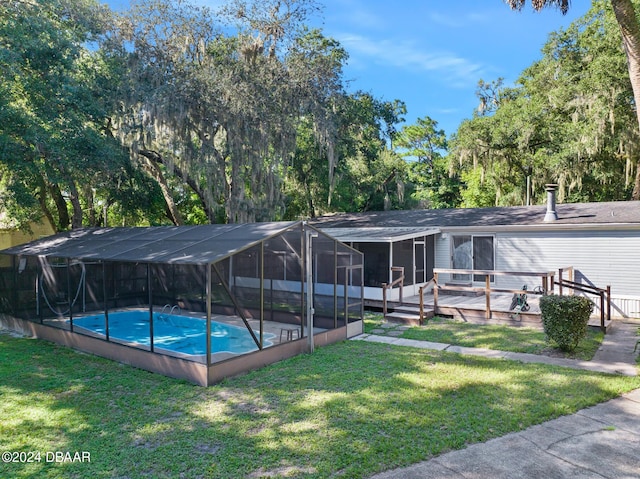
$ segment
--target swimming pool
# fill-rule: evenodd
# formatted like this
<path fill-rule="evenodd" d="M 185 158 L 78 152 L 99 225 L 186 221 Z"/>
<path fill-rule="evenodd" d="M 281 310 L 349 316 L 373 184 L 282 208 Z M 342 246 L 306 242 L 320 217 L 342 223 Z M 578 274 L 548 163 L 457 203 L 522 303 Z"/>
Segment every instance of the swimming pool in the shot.
<path fill-rule="evenodd" d="M 154 347 L 189 355 L 206 355 L 206 319 L 186 316 L 153 313 L 154 323 Z M 109 313 L 109 338 L 126 342 L 150 346 L 150 335 L 149 312 L 142 310 Z M 211 321 L 211 354 L 219 353 L 244 354 L 258 349 L 248 330 L 242 327 Z M 104 314 L 73 318 L 74 327 L 79 327 L 101 335 L 106 335 Z M 264 348 L 273 345 L 269 340 L 276 336 L 265 332 L 264 339 Z M 259 332 L 254 332 L 259 338 Z"/>

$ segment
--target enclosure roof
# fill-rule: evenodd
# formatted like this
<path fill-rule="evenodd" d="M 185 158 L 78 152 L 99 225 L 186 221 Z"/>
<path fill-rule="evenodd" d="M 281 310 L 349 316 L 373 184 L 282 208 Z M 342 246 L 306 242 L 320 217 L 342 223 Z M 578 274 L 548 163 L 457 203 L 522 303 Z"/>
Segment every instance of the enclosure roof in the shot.
<path fill-rule="evenodd" d="M 122 261 L 148 263 L 193 264 L 210 264 L 225 258 L 234 253 L 248 248 L 283 232 L 302 222 L 274 222 L 264 223 L 186 226 L 95 228 L 74 230 L 45 238 L 26 244 L 6 249 L 2 253 L 16 255 L 39 256 L 88 260 Z"/>
<path fill-rule="evenodd" d="M 640 201 L 622 201 L 615 202 L 556 204 L 558 220 L 550 223 L 544 223 L 546 205 L 484 208 L 469 208 L 391 211 L 371 212 L 351 214 L 340 214 L 318 218 L 314 225 L 333 236 L 333 228 L 378 227 L 412 227 L 435 228 L 474 227 L 509 227 L 514 226 L 544 228 L 575 226 L 590 226 L 599 225 L 604 227 L 614 225 L 621 226 L 640 227 Z"/>
<path fill-rule="evenodd" d="M 410 227 L 354 227 L 348 228 L 344 227 L 338 228 L 322 228 L 321 226 L 320 230 L 343 242 L 370 242 L 389 243 L 425 236 L 436 234 L 440 232 L 440 228 Z"/>

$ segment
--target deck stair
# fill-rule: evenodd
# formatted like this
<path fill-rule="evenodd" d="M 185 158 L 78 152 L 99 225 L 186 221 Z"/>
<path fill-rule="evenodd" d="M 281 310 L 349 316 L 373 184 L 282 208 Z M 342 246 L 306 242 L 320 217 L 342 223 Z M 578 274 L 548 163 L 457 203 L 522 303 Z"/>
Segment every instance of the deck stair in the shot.
<path fill-rule="evenodd" d="M 420 325 L 420 311 L 419 306 L 412 304 L 395 304 L 390 304 L 387 313 L 385 317 L 388 321 L 397 322 L 414 325 Z M 423 311 L 424 315 L 424 320 L 434 317 L 434 310 L 432 306 L 425 306 Z"/>

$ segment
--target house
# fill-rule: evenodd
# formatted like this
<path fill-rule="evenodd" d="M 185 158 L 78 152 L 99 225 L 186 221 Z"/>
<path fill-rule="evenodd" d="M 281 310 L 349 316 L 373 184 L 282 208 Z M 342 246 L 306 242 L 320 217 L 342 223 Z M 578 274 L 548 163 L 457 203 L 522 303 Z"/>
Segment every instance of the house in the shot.
<path fill-rule="evenodd" d="M 44 219 L 40 222 L 32 222 L 30 225 L 30 232 L 26 232 L 19 229 L 14 221 L 9 218 L 5 211 L 0 210 L 0 250 L 28 242 L 41 237 L 53 235 L 55 232 L 48 220 Z"/>
<path fill-rule="evenodd" d="M 364 270 L 365 300 L 382 300 L 382 283 L 392 283 L 400 274 L 391 267 L 404 267 L 404 296 L 417 294 L 418 287 L 433 278 L 433 268 L 539 272 L 557 271 L 561 268 L 573 267 L 574 281 L 602 288 L 611 286 L 612 316 L 640 318 L 640 201 L 564 204 L 555 205 L 555 188 L 549 187 L 547 206 L 536 206 L 371 212 L 356 214 L 341 214 L 319 218 L 315 224 L 323 231 L 364 253 Z M 530 277 L 491 275 L 492 288 L 519 289 L 528 282 L 529 289 L 539 284 Z M 484 276 L 452 275 L 440 279 L 438 283 L 484 285 Z M 387 292 L 390 299 L 398 298 L 398 287 Z"/>

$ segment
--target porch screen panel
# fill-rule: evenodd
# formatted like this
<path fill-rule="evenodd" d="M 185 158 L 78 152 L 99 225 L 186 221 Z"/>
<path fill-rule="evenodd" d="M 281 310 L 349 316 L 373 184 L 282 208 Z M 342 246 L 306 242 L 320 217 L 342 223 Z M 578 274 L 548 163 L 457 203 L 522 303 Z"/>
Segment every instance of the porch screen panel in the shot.
<path fill-rule="evenodd" d="M 69 317 L 71 311 L 82 294 L 83 287 L 81 274 L 76 274 L 76 270 L 80 271 L 81 267 L 79 263 L 72 264 L 65 258 L 44 258 L 39 258 L 41 271 L 38 282 L 39 299 L 38 297 L 39 315 L 48 325 L 65 329 L 70 329 Z"/>
<path fill-rule="evenodd" d="M 318 236 L 312 239 L 313 243 L 312 249 L 313 253 L 313 284 L 314 328 L 331 329 L 335 328 L 337 305 L 336 290 L 337 288 L 336 277 L 337 272 L 336 267 L 337 260 L 335 240 L 320 233 Z"/>
<path fill-rule="evenodd" d="M 172 308 L 176 305 L 180 308 L 179 312 L 183 314 L 188 311 L 197 312 L 206 312 L 206 268 L 201 265 L 172 265 L 160 264 L 151 266 L 152 272 L 153 295 L 154 307 L 161 311 L 167 307 Z"/>
<path fill-rule="evenodd" d="M 426 273 L 425 282 L 433 279 L 433 269 L 435 266 L 435 235 L 431 235 L 426 237 Z"/>
<path fill-rule="evenodd" d="M 393 243 L 393 262 L 392 267 L 403 267 L 405 278 L 403 282 L 403 286 L 413 284 L 414 251 L 413 240 L 411 239 Z M 397 272 L 392 275 L 394 280 L 400 276 Z"/>
<path fill-rule="evenodd" d="M 221 276 L 218 276 L 216 270 L 213 270 L 211 282 L 211 308 L 213 314 L 217 314 L 232 315 L 236 314 L 233 303 L 230 298 L 223 284 L 224 282 L 233 291 L 235 291 L 234 277 L 233 274 L 234 258 L 227 258 L 214 264 L 218 272 L 219 271 Z"/>
<path fill-rule="evenodd" d="M 362 320 L 364 311 L 363 284 L 363 271 L 363 257 L 353 251 L 350 256 L 350 262 L 351 266 L 350 273 L 348 277 L 347 288 L 347 320 L 349 323 Z"/>
<path fill-rule="evenodd" d="M 301 254 L 300 247 L 300 234 L 298 230 L 289 232 L 289 236 L 281 235 L 270 239 L 264 243 L 265 262 L 264 303 L 264 322 L 273 321 L 301 326 L 302 310 L 301 296 L 302 292 L 301 285 L 302 272 L 300 258 Z"/>
<path fill-rule="evenodd" d="M 355 298 L 357 300 L 349 302 L 349 316 L 348 321 L 351 322 L 363 320 L 364 312 L 363 280 L 363 268 L 361 263 L 361 267 L 352 271 L 350 294 L 351 298 Z"/>
<path fill-rule="evenodd" d="M 146 264 L 140 263 L 119 262 L 113 264 L 113 275 L 112 284 L 109 286 L 113 294 L 109 301 L 109 308 L 111 309 L 142 306 L 147 307 L 149 298 L 148 291 L 148 283 L 147 268 Z"/>
<path fill-rule="evenodd" d="M 105 290 L 104 277 L 104 266 L 102 262 L 85 262 L 86 274 L 85 280 L 86 294 L 85 293 L 86 303 L 84 306 L 85 311 L 104 310 L 105 301 L 106 299 L 104 294 Z"/>
<path fill-rule="evenodd" d="M 79 314 L 97 312 L 101 313 L 104 311 L 105 301 L 104 269 L 102 262 L 78 261 L 73 260 L 70 264 L 69 272 L 70 278 L 72 301 L 72 312 L 75 319 Z"/>
<path fill-rule="evenodd" d="M 17 257 L 13 258 L 7 255 L 0 255 L 2 278 L 0 281 L 0 313 L 6 313 L 18 318 L 39 321 L 39 303 L 37 298 L 35 285 L 39 280 L 39 271 L 38 262 L 36 257 Z"/>
<path fill-rule="evenodd" d="M 425 256 L 425 244 L 423 238 L 419 238 L 420 242 L 416 238 L 415 247 L 415 283 L 417 284 L 425 282 L 426 259 Z"/>
<path fill-rule="evenodd" d="M 389 262 L 389 243 L 354 243 L 353 247 L 364 254 L 364 285 L 370 287 L 380 287 L 382 283 L 388 282 Z"/>
<path fill-rule="evenodd" d="M 362 320 L 363 302 L 363 262 L 362 255 L 356 251 L 342 244 L 337 243 L 337 282 L 336 286 L 337 308 L 337 317 L 336 326 L 340 327 L 353 322 Z"/>
<path fill-rule="evenodd" d="M 15 286 L 17 273 L 14 271 L 12 262 L 14 258 L 10 256 L 0 254 L 0 313 L 5 313 L 15 315 L 13 304 L 16 303 L 15 298 L 17 295 Z M 26 257 L 24 263 L 26 268 Z"/>
<path fill-rule="evenodd" d="M 260 319 L 259 311 L 261 300 L 261 292 L 260 288 L 263 257 L 261 249 L 261 245 L 255 245 L 250 248 L 238 253 L 233 256 L 232 283 L 232 291 L 238 304 L 244 308 L 242 312 L 246 317 Z"/>

